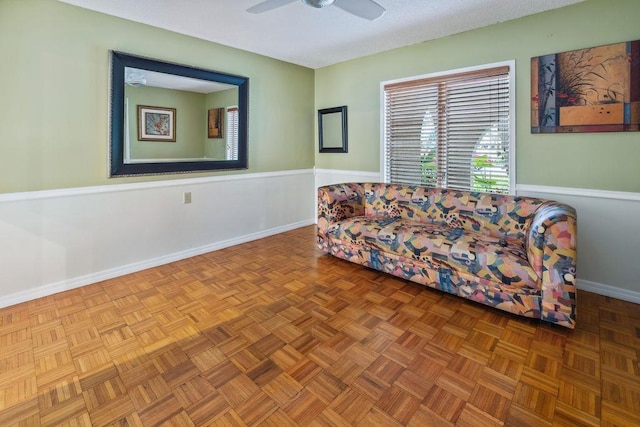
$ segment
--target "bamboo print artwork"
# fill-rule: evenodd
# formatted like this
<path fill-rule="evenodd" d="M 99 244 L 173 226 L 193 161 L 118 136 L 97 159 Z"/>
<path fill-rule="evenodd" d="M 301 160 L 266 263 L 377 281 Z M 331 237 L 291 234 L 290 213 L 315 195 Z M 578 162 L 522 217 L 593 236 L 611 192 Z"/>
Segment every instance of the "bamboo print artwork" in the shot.
<path fill-rule="evenodd" d="M 640 117 L 640 40 L 535 57 L 531 61 L 531 133 L 631 131 L 639 131 Z"/>

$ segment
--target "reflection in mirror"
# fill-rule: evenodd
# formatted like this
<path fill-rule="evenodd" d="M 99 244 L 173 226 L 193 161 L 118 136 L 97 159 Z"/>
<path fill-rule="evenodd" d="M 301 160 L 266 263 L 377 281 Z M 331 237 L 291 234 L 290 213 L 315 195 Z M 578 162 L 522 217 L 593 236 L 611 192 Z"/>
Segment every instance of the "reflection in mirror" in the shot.
<path fill-rule="evenodd" d="M 247 168 L 247 112 L 248 82 L 247 78 L 139 57 L 112 51 L 111 172 L 111 176 Z"/>
<path fill-rule="evenodd" d="M 215 82 L 209 82 L 133 68 L 125 66 L 125 163 L 135 163 L 155 161 L 224 160 L 238 160 L 227 156 L 227 145 L 238 145 L 232 138 L 237 135 L 237 129 L 227 132 L 222 132 L 227 112 L 237 107 L 238 99 L 238 88 L 232 85 Z M 175 133 L 172 140 L 161 135 L 142 137 L 146 130 L 145 123 L 150 126 L 150 132 L 154 130 L 152 115 L 139 111 L 142 106 L 167 106 L 180 112 L 173 117 L 175 124 Z M 208 129 L 209 116 L 207 112 L 213 109 L 220 112 L 215 121 L 217 133 L 213 134 Z M 158 126 L 162 129 L 162 123 L 154 123 Z M 161 110 L 158 114 L 162 117 Z"/>
<path fill-rule="evenodd" d="M 347 106 L 331 108 L 318 110 L 319 147 L 319 152 L 324 153 L 334 152 L 335 153 L 348 153 L 347 138 Z"/>

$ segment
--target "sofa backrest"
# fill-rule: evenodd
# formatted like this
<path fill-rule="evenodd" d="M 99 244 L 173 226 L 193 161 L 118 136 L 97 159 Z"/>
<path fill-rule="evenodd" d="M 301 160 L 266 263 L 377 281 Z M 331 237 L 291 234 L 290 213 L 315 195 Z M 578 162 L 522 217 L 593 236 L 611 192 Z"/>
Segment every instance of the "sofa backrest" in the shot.
<path fill-rule="evenodd" d="M 440 223 L 473 231 L 481 231 L 496 237 L 524 240 L 529 225 L 536 210 L 545 201 L 536 198 L 463 191 L 396 184 L 376 183 L 368 183 L 364 185 L 365 197 L 365 216 L 400 217 L 421 222 Z"/>

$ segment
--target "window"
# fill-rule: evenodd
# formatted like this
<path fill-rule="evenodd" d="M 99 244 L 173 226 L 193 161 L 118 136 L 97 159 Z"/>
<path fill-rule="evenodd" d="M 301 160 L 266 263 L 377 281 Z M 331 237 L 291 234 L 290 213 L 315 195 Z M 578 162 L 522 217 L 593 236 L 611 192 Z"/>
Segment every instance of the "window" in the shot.
<path fill-rule="evenodd" d="M 228 107 L 226 111 L 226 160 L 237 160 L 238 158 L 238 107 L 232 106 L 234 107 Z"/>
<path fill-rule="evenodd" d="M 515 144 L 514 139 L 514 61 L 510 62 L 383 83 L 383 128 L 381 164 L 385 182 L 392 182 L 475 191 L 499 193 L 513 193 L 514 187 Z"/>

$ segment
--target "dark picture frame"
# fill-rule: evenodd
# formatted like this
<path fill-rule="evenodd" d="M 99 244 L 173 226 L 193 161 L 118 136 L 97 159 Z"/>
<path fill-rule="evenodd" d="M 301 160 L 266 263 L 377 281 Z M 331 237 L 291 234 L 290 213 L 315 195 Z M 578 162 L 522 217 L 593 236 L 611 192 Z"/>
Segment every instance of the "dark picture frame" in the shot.
<path fill-rule="evenodd" d="M 348 147 L 347 112 L 347 106 L 334 107 L 318 110 L 319 149 L 319 153 L 348 153 Z"/>

